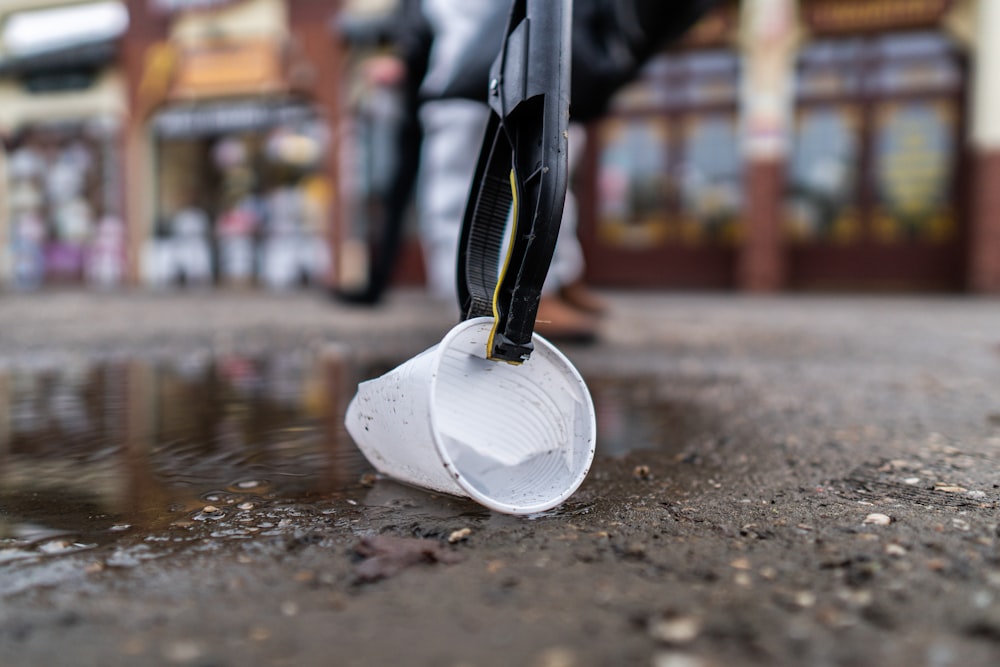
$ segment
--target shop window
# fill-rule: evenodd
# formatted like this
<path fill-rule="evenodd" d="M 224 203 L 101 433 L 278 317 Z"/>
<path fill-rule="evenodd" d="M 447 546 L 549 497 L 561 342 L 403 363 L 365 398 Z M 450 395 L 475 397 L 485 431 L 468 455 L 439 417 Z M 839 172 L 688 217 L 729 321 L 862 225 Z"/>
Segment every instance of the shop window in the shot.
<path fill-rule="evenodd" d="M 786 194 L 786 237 L 794 243 L 873 244 L 938 243 L 956 240 L 955 190 L 963 66 L 955 46 L 943 35 L 932 30 L 818 41 L 808 46 L 800 55 L 798 67 L 798 107 Z"/>
<path fill-rule="evenodd" d="M 116 170 L 118 137 L 117 124 L 113 119 L 96 119 L 92 121 L 23 127 L 11 137 L 7 170 L 13 258 L 13 286 L 20 288 L 34 288 L 44 283 L 89 281 L 101 285 L 117 285 L 124 276 L 124 225 L 118 214 L 120 200 L 119 177 Z"/>
<path fill-rule="evenodd" d="M 689 243 L 709 241 L 734 241 L 740 232 L 739 225 L 743 196 L 737 122 L 734 114 L 722 113 L 693 114 L 685 118 L 683 123 L 684 159 L 679 171 L 682 236 Z"/>
<path fill-rule="evenodd" d="M 851 95 L 860 93 L 863 73 L 855 65 L 862 53 L 863 41 L 859 39 L 844 39 L 846 40 L 819 42 L 811 45 L 800 55 L 799 62 L 802 73 L 797 82 L 799 96 L 806 98 L 816 96 Z"/>
<path fill-rule="evenodd" d="M 937 32 L 915 32 L 889 35 L 878 38 L 873 43 L 874 50 L 886 59 L 931 58 L 949 57 L 952 48 L 951 44 L 945 36 Z"/>
<path fill-rule="evenodd" d="M 955 150 L 955 116 L 953 106 L 944 101 L 883 103 L 877 110 L 873 165 L 870 176 L 876 203 L 873 229 L 876 239 L 882 242 L 891 242 L 903 239 L 933 242 L 950 239 L 955 235 L 955 218 L 951 201 L 952 172 Z"/>
<path fill-rule="evenodd" d="M 701 53 L 694 53 L 678 57 L 679 65 L 682 69 L 685 83 L 677 87 L 679 103 L 690 106 L 700 106 L 732 103 L 737 97 L 736 59 L 732 53 L 721 51 L 709 51 Z"/>
<path fill-rule="evenodd" d="M 937 33 L 915 33 L 882 37 L 872 43 L 873 57 L 878 64 L 869 70 L 868 86 L 877 94 L 888 94 L 944 90 L 953 90 L 961 84 L 961 70 L 952 45 L 945 37 Z"/>
<path fill-rule="evenodd" d="M 798 116 L 792 155 L 789 165 L 788 217 L 790 236 L 800 240 L 824 240 L 848 242 L 856 238 L 859 233 L 857 190 L 854 170 L 860 154 L 860 138 L 858 134 L 858 111 L 850 105 L 805 109 Z"/>
<path fill-rule="evenodd" d="M 669 151 L 669 133 L 667 124 L 661 119 L 651 118 L 640 121 L 629 122 L 618 120 L 606 123 L 601 130 L 602 151 L 598 175 L 600 232 L 604 239 L 618 245 L 646 245 L 660 243 L 671 230 L 666 213 L 670 198 L 667 176 Z"/>
<path fill-rule="evenodd" d="M 639 250 L 665 245 L 692 246 L 707 244 L 729 244 L 740 236 L 740 211 L 742 203 L 742 164 L 739 148 L 736 106 L 738 78 L 738 57 L 728 50 L 705 50 L 662 55 L 649 63 L 638 81 L 620 92 L 612 103 L 612 117 L 599 125 L 597 164 L 597 228 L 599 241 L 614 246 Z"/>
<path fill-rule="evenodd" d="M 329 268 L 326 221 L 332 195 L 323 169 L 328 139 L 318 108 L 290 99 L 262 99 L 169 106 L 151 119 L 157 141 L 157 193 L 155 228 L 143 255 L 144 280 L 155 286 L 224 284 L 234 286 L 259 285 L 277 290 L 322 283 Z"/>
<path fill-rule="evenodd" d="M 944 62 L 912 62 L 887 64 L 880 68 L 870 79 L 870 85 L 876 90 L 887 94 L 902 93 L 913 90 L 940 88 L 953 88 L 959 84 L 961 75 L 959 69 L 954 63 Z"/>

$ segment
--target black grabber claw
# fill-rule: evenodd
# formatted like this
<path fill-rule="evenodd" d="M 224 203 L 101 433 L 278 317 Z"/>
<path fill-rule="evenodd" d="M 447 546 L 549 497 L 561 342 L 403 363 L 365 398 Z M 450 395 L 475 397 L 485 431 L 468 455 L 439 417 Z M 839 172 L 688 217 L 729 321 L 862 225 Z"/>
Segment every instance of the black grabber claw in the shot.
<path fill-rule="evenodd" d="M 531 339 L 542 287 L 551 261 L 566 197 L 570 78 L 571 0 L 514 0 L 501 51 L 491 70 L 489 84 L 490 118 L 464 217 L 458 256 L 458 296 L 463 320 L 483 316 L 495 318 L 488 344 L 487 358 L 521 364 L 533 350 Z M 513 221 L 509 244 L 501 257 L 505 228 L 511 212 Z"/>

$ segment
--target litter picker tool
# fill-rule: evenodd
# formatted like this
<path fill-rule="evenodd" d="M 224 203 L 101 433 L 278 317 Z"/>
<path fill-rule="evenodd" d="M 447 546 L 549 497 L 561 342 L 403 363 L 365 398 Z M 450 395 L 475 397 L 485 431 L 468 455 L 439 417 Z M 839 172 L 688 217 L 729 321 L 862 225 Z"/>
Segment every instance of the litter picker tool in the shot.
<path fill-rule="evenodd" d="M 514 0 L 500 52 L 490 72 L 488 98 L 491 113 L 465 213 L 460 241 L 457 274 L 459 304 L 463 320 L 489 316 L 495 321 L 487 344 L 486 358 L 518 364 L 528 360 L 533 349 L 532 336 L 542 288 L 553 254 L 566 197 L 571 45 L 571 0 Z M 507 248 L 501 253 L 509 218 L 512 225 Z"/>

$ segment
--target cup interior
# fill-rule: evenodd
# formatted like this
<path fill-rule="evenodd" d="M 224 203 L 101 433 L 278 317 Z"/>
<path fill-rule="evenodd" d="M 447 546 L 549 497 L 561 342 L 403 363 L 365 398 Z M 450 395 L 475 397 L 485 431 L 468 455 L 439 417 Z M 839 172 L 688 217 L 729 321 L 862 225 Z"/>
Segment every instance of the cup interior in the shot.
<path fill-rule="evenodd" d="M 595 452 L 596 429 L 593 405 L 585 383 L 571 363 L 552 345 L 536 335 L 534 352 L 526 363 L 517 366 L 485 359 L 485 343 L 491 321 L 487 319 L 454 329 L 438 348 L 438 358 L 429 396 L 431 421 L 438 454 L 459 485 L 474 499 L 498 511 L 521 514 L 543 511 L 559 504 L 578 488 L 588 471 Z"/>

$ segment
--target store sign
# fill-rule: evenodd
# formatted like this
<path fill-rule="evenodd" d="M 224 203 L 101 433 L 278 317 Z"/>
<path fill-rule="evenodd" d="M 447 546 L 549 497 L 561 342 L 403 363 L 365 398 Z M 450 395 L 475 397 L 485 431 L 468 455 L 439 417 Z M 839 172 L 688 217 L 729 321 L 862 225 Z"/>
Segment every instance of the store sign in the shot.
<path fill-rule="evenodd" d="M 180 51 L 170 96 L 174 98 L 185 98 L 231 94 L 272 92 L 285 86 L 279 45 L 274 39 L 249 40 L 227 41 L 202 47 L 184 49 Z"/>
<path fill-rule="evenodd" d="M 171 107 L 157 114 L 152 121 L 153 132 L 158 136 L 165 138 L 176 138 L 208 136 L 237 132 L 254 131 L 284 125 L 292 125 L 316 118 L 314 110 L 306 105 L 290 102 L 275 102 L 260 100 L 235 101 Z"/>
<path fill-rule="evenodd" d="M 954 0 L 815 0 L 804 5 L 804 11 L 808 25 L 817 32 L 830 33 L 852 32 L 879 29 L 908 27 L 934 24 L 940 20 L 952 4 Z"/>

